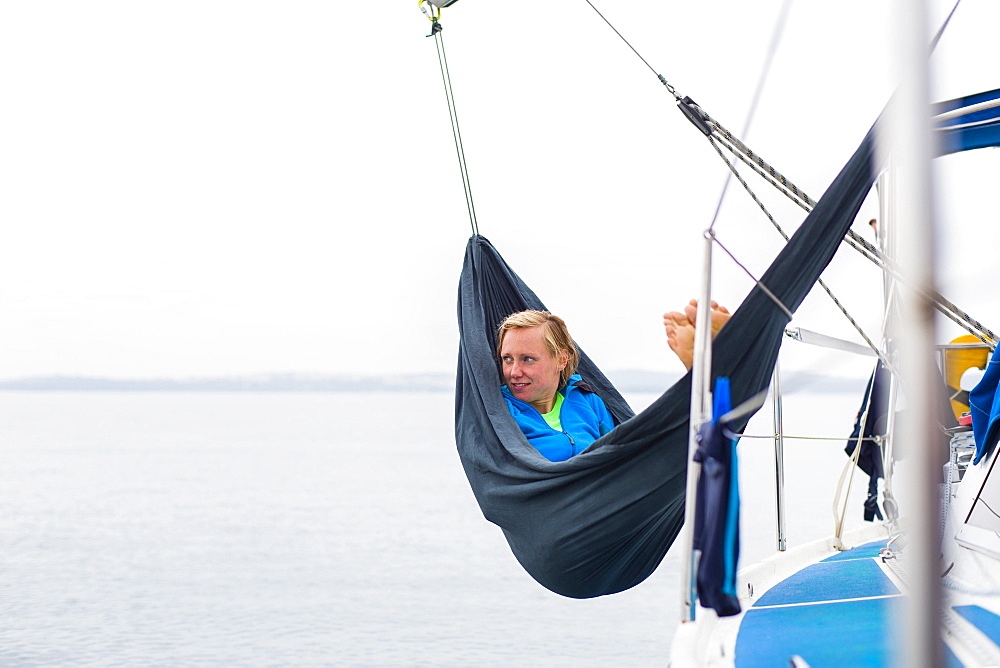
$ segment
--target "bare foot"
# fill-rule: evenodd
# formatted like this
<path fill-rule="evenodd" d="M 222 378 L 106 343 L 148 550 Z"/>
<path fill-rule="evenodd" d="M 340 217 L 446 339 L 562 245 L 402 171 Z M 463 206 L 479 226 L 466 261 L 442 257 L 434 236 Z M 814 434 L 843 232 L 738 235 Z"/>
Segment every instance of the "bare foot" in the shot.
<path fill-rule="evenodd" d="M 668 345 L 684 365 L 686 369 L 691 369 L 693 362 L 693 355 L 695 326 L 684 313 L 671 312 L 663 314 L 664 324 L 667 337 Z"/>
<path fill-rule="evenodd" d="M 711 317 L 712 335 L 713 339 L 728 321 L 731 315 L 727 308 L 719 305 L 714 299 L 711 303 L 710 319 Z M 692 299 L 685 308 L 685 314 L 689 320 L 692 326 L 696 325 L 697 305 L 697 300 Z"/>
<path fill-rule="evenodd" d="M 664 314 L 664 324 L 669 346 L 684 365 L 686 369 L 691 369 L 693 362 L 694 339 L 697 309 L 697 300 L 692 300 L 685 306 L 684 313 L 672 312 Z M 711 307 L 711 335 L 713 339 L 731 317 L 729 310 L 713 301 Z"/>

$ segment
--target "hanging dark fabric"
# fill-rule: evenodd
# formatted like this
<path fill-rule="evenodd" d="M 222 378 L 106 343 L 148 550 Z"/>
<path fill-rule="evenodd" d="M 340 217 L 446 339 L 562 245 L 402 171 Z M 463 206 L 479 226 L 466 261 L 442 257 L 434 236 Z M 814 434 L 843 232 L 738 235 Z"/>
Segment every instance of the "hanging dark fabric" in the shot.
<path fill-rule="evenodd" d="M 883 516 L 878 505 L 878 479 L 884 477 L 882 450 L 881 445 L 873 440 L 876 436 L 885 437 L 888 426 L 887 413 L 889 384 L 891 380 L 890 372 L 880 360 L 869 380 L 853 430 L 849 437 L 845 451 L 848 456 L 852 456 L 860 438 L 861 450 L 858 455 L 857 465 L 869 478 L 868 492 L 864 505 L 864 520 L 870 522 L 876 519 L 882 520 Z"/>
<path fill-rule="evenodd" d="M 731 435 L 731 424 L 726 418 L 731 406 L 728 378 L 719 376 L 716 380 L 713 396 L 713 419 L 701 425 L 698 436 L 698 448 L 693 460 L 701 464 L 697 485 L 696 509 L 694 525 L 693 550 L 700 552 L 697 562 L 696 582 L 699 603 L 704 607 L 713 609 L 720 617 L 738 614 L 741 609 L 736 588 L 736 573 L 739 551 L 739 513 L 738 462 L 735 439 Z"/>
<path fill-rule="evenodd" d="M 474 235 L 468 243 L 460 284 L 458 310 L 460 341 L 456 394 L 456 436 L 460 457 L 471 486 L 486 519 L 500 526 L 516 558 L 532 577 L 548 589 L 567 597 L 586 598 L 619 592 L 638 584 L 653 572 L 673 542 L 683 522 L 687 453 L 690 374 L 686 375 L 637 417 L 585 353 L 579 370 L 621 424 L 581 454 L 562 462 L 549 462 L 531 447 L 510 415 L 500 393 L 500 374 L 495 355 L 495 332 L 500 321 L 513 311 L 546 307 L 482 236 Z M 873 132 L 869 134 L 761 280 L 790 310 L 795 311 L 831 259 L 872 184 Z M 788 317 L 759 287 L 752 290 L 713 344 L 713 376 L 730 376 L 734 405 L 767 388 Z M 732 427 L 741 430 L 749 416 Z"/>

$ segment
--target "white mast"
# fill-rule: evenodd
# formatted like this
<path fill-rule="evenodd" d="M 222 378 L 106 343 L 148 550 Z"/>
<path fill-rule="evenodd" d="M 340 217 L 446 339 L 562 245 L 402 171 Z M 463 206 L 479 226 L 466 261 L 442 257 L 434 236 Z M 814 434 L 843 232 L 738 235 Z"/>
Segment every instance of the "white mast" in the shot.
<path fill-rule="evenodd" d="M 906 459 L 913 463 L 910 477 L 908 547 L 904 552 L 910 579 L 905 616 L 896 646 L 902 650 L 898 665 L 914 668 L 943 666 L 940 623 L 941 599 L 939 564 L 940 542 L 936 531 L 942 461 L 933 439 L 938 434 L 936 401 L 932 390 L 939 384 L 933 358 L 934 310 L 928 301 L 918 298 L 914 290 L 902 289 L 899 328 L 895 338 L 900 341 L 900 371 L 909 409 L 900 419 L 898 444 L 907 449 Z M 929 91 L 927 9 L 925 0 L 895 0 L 895 15 L 899 21 L 890 27 L 893 52 L 898 54 L 897 73 L 900 84 L 889 119 L 888 132 L 897 191 L 896 203 L 901 232 L 898 236 L 899 260 L 905 274 L 915 289 L 927 292 L 934 288 L 934 209 Z"/>

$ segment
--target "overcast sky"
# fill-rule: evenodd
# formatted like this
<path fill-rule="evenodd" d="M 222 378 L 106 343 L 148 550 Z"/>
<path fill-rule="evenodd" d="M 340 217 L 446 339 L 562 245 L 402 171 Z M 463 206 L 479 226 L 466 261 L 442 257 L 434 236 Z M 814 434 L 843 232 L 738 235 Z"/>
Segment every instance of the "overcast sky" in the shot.
<path fill-rule="evenodd" d="M 42 1 L 5 4 L 0 13 L 0 119 L 0 316 L 0 378 L 53 373 L 143 377 L 287 372 L 314 373 L 454 372 L 456 356 L 456 288 L 469 226 L 433 41 L 417 3 Z M 681 117 L 664 87 L 583 0 L 522 3 L 464 0 L 443 12 L 444 33 L 480 229 L 553 310 L 565 316 L 579 342 L 606 369 L 679 370 L 666 348 L 659 314 L 681 305 L 697 292 L 701 236 L 716 207 L 726 169 L 702 136 Z M 890 3 L 851 0 L 832 3 L 794 2 L 747 144 L 817 198 L 870 126 L 891 91 L 886 14 Z M 595 4 L 657 71 L 735 133 L 742 131 L 782 1 L 689 3 L 620 0 Z M 935 57 L 937 99 L 993 88 L 1000 58 L 981 28 L 1000 24 L 996 1 L 965 0 Z M 996 153 L 970 157 L 976 176 L 944 182 L 993 199 L 985 204 L 959 193 L 944 244 L 975 283 L 988 275 L 979 251 L 997 247 Z M 758 274 L 778 249 L 778 236 L 741 191 L 731 188 L 718 225 L 719 238 Z M 877 334 L 878 276 L 852 257 L 830 269 L 829 283 Z M 748 279 L 719 256 L 715 280 L 719 300 L 734 307 L 751 287 Z M 819 295 L 812 295 L 795 324 L 852 336 Z M 948 295 L 990 325 L 996 304 L 947 274 Z M 768 192 L 768 200 L 791 230 L 803 216 Z M 934 4 L 935 25 L 950 10 L 951 0 Z"/>

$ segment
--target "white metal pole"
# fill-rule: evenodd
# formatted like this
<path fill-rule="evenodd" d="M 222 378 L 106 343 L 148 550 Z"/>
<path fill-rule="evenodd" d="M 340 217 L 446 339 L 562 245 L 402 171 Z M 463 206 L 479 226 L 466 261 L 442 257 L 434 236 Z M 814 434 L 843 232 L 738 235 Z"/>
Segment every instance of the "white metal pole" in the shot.
<path fill-rule="evenodd" d="M 898 89 L 890 120 L 891 150 L 898 194 L 897 205 L 899 228 L 898 242 L 900 265 L 915 290 L 903 288 L 899 324 L 901 382 L 909 408 L 901 418 L 898 446 L 908 449 L 904 456 L 910 463 L 908 503 L 908 543 L 903 556 L 911 576 L 903 627 L 895 647 L 903 649 L 898 664 L 910 668 L 943 666 L 940 623 L 941 595 L 938 569 L 940 545 L 937 533 L 940 477 L 943 461 L 933 443 L 937 432 L 934 390 L 938 381 L 933 357 L 934 310 L 928 301 L 917 298 L 914 290 L 931 291 L 934 287 L 934 202 L 931 166 L 932 146 L 930 119 L 927 12 L 925 0 L 896 0 L 894 14 L 899 20 L 892 28 L 893 52 L 899 55 Z"/>
<path fill-rule="evenodd" d="M 779 364 L 776 362 L 772 378 L 772 392 L 775 456 L 776 513 L 777 551 L 786 551 L 784 479 L 783 432 L 783 416 Z"/>
<path fill-rule="evenodd" d="M 682 545 L 684 550 L 681 577 L 681 621 L 688 622 L 695 620 L 697 598 L 696 583 L 697 556 L 693 549 L 693 535 L 695 511 L 696 488 L 700 467 L 693 459 L 697 446 L 697 434 L 701 424 L 710 418 L 711 404 L 711 298 L 712 234 L 706 230 L 704 243 L 703 278 L 698 304 L 692 369 L 689 429 L 689 446 L 687 472 L 685 512 Z"/>

